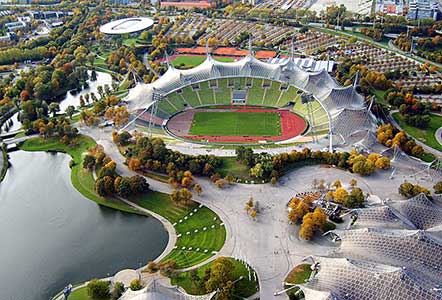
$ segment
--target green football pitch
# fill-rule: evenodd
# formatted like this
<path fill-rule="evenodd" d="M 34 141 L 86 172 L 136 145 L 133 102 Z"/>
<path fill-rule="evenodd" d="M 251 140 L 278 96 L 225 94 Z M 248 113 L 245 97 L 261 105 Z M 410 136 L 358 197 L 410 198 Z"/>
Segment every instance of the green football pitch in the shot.
<path fill-rule="evenodd" d="M 281 135 L 281 127 L 280 116 L 278 113 L 268 112 L 195 112 L 189 134 L 193 135 L 208 136 L 277 136 Z"/>

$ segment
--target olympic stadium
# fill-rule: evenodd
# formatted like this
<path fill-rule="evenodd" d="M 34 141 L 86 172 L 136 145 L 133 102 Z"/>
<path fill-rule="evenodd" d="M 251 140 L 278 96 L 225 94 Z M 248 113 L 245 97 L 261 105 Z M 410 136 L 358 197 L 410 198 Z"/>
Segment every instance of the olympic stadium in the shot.
<path fill-rule="evenodd" d="M 370 112 L 364 97 L 358 94 L 353 85 L 345 87 L 339 85 L 325 70 L 318 72 L 309 72 L 302 69 L 294 63 L 293 56 L 282 63 L 266 63 L 255 58 L 252 50 L 248 55 L 241 59 L 233 62 L 219 62 L 208 53 L 203 63 L 193 68 L 184 70 L 175 68 L 169 62 L 167 71 L 157 80 L 150 84 L 140 84 L 130 91 L 127 100 L 131 109 L 149 130 L 159 127 L 172 137 L 194 143 L 217 144 L 259 144 L 270 143 L 287 144 L 295 142 L 310 143 L 316 142 L 326 148 L 350 146 L 358 142 L 362 143 L 376 131 L 376 119 Z"/>
<path fill-rule="evenodd" d="M 138 32 L 146 29 L 152 26 L 154 22 L 151 18 L 143 17 L 134 17 L 130 18 L 127 18 L 115 20 L 107 23 L 103 25 L 99 28 L 100 32 L 110 35 L 114 35 L 127 34 Z"/>

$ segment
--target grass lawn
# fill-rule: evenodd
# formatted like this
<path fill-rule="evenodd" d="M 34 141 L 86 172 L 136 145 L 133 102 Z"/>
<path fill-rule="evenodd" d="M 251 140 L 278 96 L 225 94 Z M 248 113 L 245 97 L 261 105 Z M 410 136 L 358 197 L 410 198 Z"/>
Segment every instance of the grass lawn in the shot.
<path fill-rule="evenodd" d="M 285 282 L 295 284 L 303 284 L 310 276 L 312 271 L 310 268 L 310 264 L 302 264 L 297 266 L 288 274 L 288 275 L 285 280 Z M 298 291 L 298 287 L 288 291 L 287 294 L 292 295 L 293 295 Z"/>
<path fill-rule="evenodd" d="M 8 158 L 6 150 L 2 147 L 0 150 L 0 156 L 1 154 L 3 159 L 3 163 L 0 167 L 0 182 L 3 181 L 4 178 L 6 174 L 8 167 Z"/>
<path fill-rule="evenodd" d="M 176 260 L 177 268 L 183 268 L 195 265 L 213 256 L 212 251 L 219 251 L 224 244 L 226 236 L 226 231 L 219 218 L 213 211 L 206 207 L 199 207 L 199 203 L 193 202 L 187 206 L 179 206 L 174 203 L 167 194 L 155 192 L 151 192 L 144 195 L 130 199 L 143 207 L 161 215 L 170 221 L 174 226 L 178 237 L 175 249 L 167 256 L 162 261 L 166 261 L 170 259 Z"/>
<path fill-rule="evenodd" d="M 221 158 L 223 162 L 222 167 L 217 169 L 217 173 L 218 172 L 224 177 L 230 174 L 236 178 L 240 178 L 244 180 L 253 180 L 253 179 L 249 174 L 249 169 L 247 166 L 236 160 L 236 157 L 221 157 Z"/>
<path fill-rule="evenodd" d="M 281 135 L 281 122 L 279 113 L 267 112 L 196 112 L 194 116 L 190 130 L 190 134 L 194 135 L 221 136 L 277 136 Z"/>
<path fill-rule="evenodd" d="M 206 58 L 206 56 L 189 56 L 184 55 L 180 56 L 176 56 L 171 62 L 174 67 L 185 68 L 191 68 L 203 63 Z M 233 58 L 227 57 L 215 57 L 214 59 L 219 61 L 222 62 L 233 62 L 234 60 Z"/>
<path fill-rule="evenodd" d="M 388 105 L 388 104 L 385 100 L 385 99 L 387 92 L 388 91 L 384 91 L 371 88 L 370 91 L 372 94 L 376 96 L 376 101 L 378 101 L 380 103 Z"/>
<path fill-rule="evenodd" d="M 26 151 L 52 151 L 66 153 L 70 155 L 74 161 L 74 165 L 71 169 L 71 181 L 74 187 L 85 197 L 101 205 L 127 212 L 140 214 L 140 212 L 134 209 L 117 199 L 113 198 L 104 198 L 99 196 L 95 191 L 95 181 L 92 172 L 84 170 L 82 166 L 83 158 L 88 149 L 96 144 L 92 138 L 80 134 L 75 140 L 76 145 L 72 146 L 66 145 L 61 143 L 59 137 L 54 137 L 45 139 L 40 137 L 27 140 L 20 147 L 20 149 Z"/>
<path fill-rule="evenodd" d="M 68 300 L 92 300 L 92 298 L 90 298 L 87 292 L 87 286 L 80 288 L 72 292 L 70 296 L 69 295 Z"/>
<path fill-rule="evenodd" d="M 401 127 L 405 131 L 414 138 L 437 150 L 442 151 L 442 146 L 437 141 L 435 137 L 435 133 L 438 128 L 442 126 L 442 116 L 435 115 L 430 113 L 431 120 L 428 129 L 420 129 L 409 125 L 405 123 L 405 122 L 399 113 L 393 113 L 394 118 Z"/>
<path fill-rule="evenodd" d="M 253 279 L 253 274 L 251 277 L 252 281 L 249 281 L 249 273 L 245 265 L 237 261 L 230 257 L 230 259 L 234 265 L 233 277 L 237 279 L 241 276 L 245 277 L 236 283 L 235 287 L 236 287 L 235 295 L 246 298 L 254 294 L 258 291 L 256 287 L 257 287 L 258 283 Z M 194 285 L 190 279 L 190 272 L 183 272 L 176 277 L 172 279 L 172 284 L 180 286 L 185 289 L 188 294 L 198 295 L 205 294 L 206 292 L 197 286 Z M 205 270 L 211 267 L 214 262 L 211 262 L 198 268 L 198 274 L 200 278 L 204 277 Z"/>
<path fill-rule="evenodd" d="M 138 44 L 138 37 L 134 37 L 132 38 L 128 38 L 123 40 L 122 44 L 128 47 L 130 47 L 130 46 Z"/>

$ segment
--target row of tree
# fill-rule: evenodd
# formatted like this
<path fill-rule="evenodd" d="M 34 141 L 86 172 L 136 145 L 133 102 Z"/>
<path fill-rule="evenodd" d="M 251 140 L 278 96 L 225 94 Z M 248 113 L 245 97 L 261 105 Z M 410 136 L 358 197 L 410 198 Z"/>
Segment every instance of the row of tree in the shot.
<path fill-rule="evenodd" d="M 128 197 L 144 193 L 149 190 L 149 185 L 145 178 L 137 175 L 130 177 L 121 177 L 116 171 L 116 163 L 108 156 L 104 152 L 102 145 L 97 145 L 88 150 L 88 154 L 83 158 L 83 168 L 91 171 L 94 170 L 98 171 L 95 183 L 95 189 L 98 194 L 103 197 L 112 196 L 116 194 L 122 197 Z"/>
<path fill-rule="evenodd" d="M 152 171 L 170 174 L 175 171 L 177 175 L 181 172 L 189 171 L 194 175 L 205 176 L 209 177 L 216 173 L 216 169 L 222 167 L 222 160 L 214 155 L 187 155 L 167 148 L 163 140 L 159 138 L 150 138 L 140 134 L 134 134 L 134 136 L 124 130 L 122 133 L 113 133 L 113 141 L 125 149 L 125 154 L 128 164 L 133 157 L 139 160 L 139 171 Z"/>
<path fill-rule="evenodd" d="M 241 146 L 236 149 L 236 156 L 237 160 L 250 168 L 250 175 L 257 178 L 268 179 L 275 181 L 281 175 L 296 164 L 323 164 L 334 165 L 340 168 L 351 170 L 353 172 L 362 175 L 370 175 L 377 169 L 390 169 L 390 163 L 389 159 L 374 153 L 367 156 L 359 154 L 355 151 L 349 152 L 339 152 L 331 153 L 327 151 L 312 151 L 308 148 L 305 148 L 301 151 L 293 150 L 289 153 L 284 153 L 273 155 L 266 153 L 254 153 L 252 149 Z"/>
<path fill-rule="evenodd" d="M 410 137 L 404 132 L 399 130 L 395 127 L 389 123 L 385 125 L 380 125 L 377 130 L 377 140 L 384 145 L 388 147 L 398 147 L 406 153 L 415 157 L 421 157 L 424 152 L 423 147 L 417 144 L 414 139 Z"/>

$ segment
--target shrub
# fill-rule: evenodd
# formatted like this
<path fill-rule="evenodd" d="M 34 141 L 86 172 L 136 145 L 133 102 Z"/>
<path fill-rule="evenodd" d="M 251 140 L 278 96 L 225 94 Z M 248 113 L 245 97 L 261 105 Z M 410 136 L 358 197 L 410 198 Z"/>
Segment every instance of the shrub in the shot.
<path fill-rule="evenodd" d="M 93 279 L 88 283 L 87 288 L 87 292 L 90 298 L 94 300 L 105 300 L 109 298 L 110 294 L 109 288 L 111 284 L 107 281 L 102 281 L 97 279 Z"/>
<path fill-rule="evenodd" d="M 143 288 L 141 284 L 139 279 L 134 279 L 130 284 L 130 289 L 134 291 L 135 291 L 139 290 Z"/>
<path fill-rule="evenodd" d="M 418 185 L 414 185 L 408 182 L 403 182 L 398 189 L 399 194 L 405 197 L 406 198 L 411 198 L 416 196 L 422 193 L 427 194 L 425 195 L 430 196 L 430 194 L 429 190 L 423 187 Z"/>

